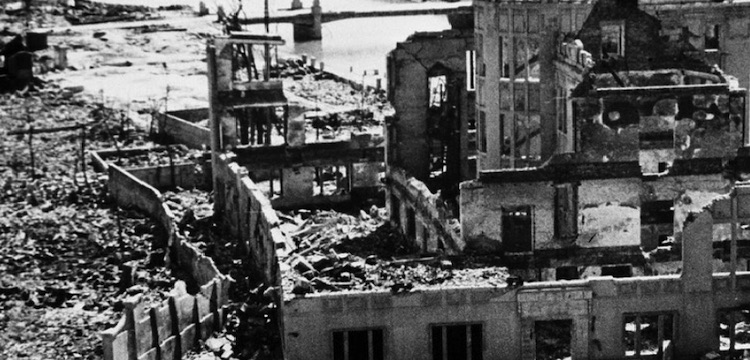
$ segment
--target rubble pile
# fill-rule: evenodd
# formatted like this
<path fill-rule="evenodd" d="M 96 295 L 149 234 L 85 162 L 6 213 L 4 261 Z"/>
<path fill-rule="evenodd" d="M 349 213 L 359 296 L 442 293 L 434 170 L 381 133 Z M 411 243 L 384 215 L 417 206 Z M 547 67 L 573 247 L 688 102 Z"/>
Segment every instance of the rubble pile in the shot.
<path fill-rule="evenodd" d="M 286 82 L 285 90 L 305 99 L 336 106 L 342 106 L 359 109 L 367 109 L 373 112 L 383 112 L 390 111 L 391 108 L 384 94 L 371 91 L 356 91 L 348 84 L 330 79 L 316 79 L 315 76 L 308 75 L 291 82 Z"/>
<path fill-rule="evenodd" d="M 109 4 L 99 3 L 86 0 L 75 0 L 75 6 L 67 8 L 65 14 L 65 19 L 73 25 L 88 24 L 117 21 L 128 21 L 154 19 L 159 17 L 155 9 L 144 6 Z"/>
<path fill-rule="evenodd" d="M 256 360 L 281 359 L 281 342 L 278 330 L 276 306 L 276 289 L 265 286 L 236 248 L 236 242 L 232 241 L 233 237 L 228 234 L 226 228 L 214 222 L 211 193 L 198 190 L 185 191 L 164 193 L 165 203 L 175 215 L 179 230 L 189 242 L 195 245 L 205 254 L 211 257 L 220 271 L 231 276 L 235 281 L 230 289 L 230 302 L 226 308 L 226 327 L 221 333 L 216 333 L 204 343 L 202 351 L 192 352 L 183 358 L 187 360 L 213 360 L 217 359 Z"/>
<path fill-rule="evenodd" d="M 373 207 L 369 213 L 361 211 L 358 217 L 332 211 L 320 211 L 312 213 L 305 210 L 279 216 L 286 222 L 283 227 L 299 247 L 282 261 L 283 285 L 287 296 L 318 292 L 354 290 L 361 291 L 388 289 L 394 293 L 436 286 L 504 286 L 508 273 L 506 268 L 497 266 L 472 258 L 451 258 L 439 254 L 418 258 L 419 247 L 404 236 L 387 222 L 383 209 Z"/>
<path fill-rule="evenodd" d="M 81 167 L 82 149 L 112 147 L 112 138 L 103 130 L 121 131 L 120 119 L 103 115 L 102 106 L 82 96 L 68 93 L 63 89 L 48 86 L 42 91 L 0 95 L 0 129 L 5 132 L 0 138 L 0 296 L 0 359 L 26 357 L 42 359 L 74 358 L 96 359 L 101 357 L 102 349 L 98 333 L 117 324 L 122 314 L 122 299 L 140 293 L 147 302 L 159 302 L 167 296 L 175 281 L 171 273 L 164 268 L 164 251 L 159 249 L 167 243 L 152 221 L 137 213 L 116 208 L 107 199 L 106 178 Z"/>
<path fill-rule="evenodd" d="M 165 147 L 161 146 L 157 147 L 135 152 L 131 150 L 129 153 L 119 156 L 116 153 L 103 157 L 103 160 L 114 163 L 119 166 L 126 167 L 143 167 L 166 166 L 173 164 L 179 164 L 190 163 L 194 159 L 202 156 L 202 152 L 194 149 L 189 149 L 183 145 L 179 144 Z"/>

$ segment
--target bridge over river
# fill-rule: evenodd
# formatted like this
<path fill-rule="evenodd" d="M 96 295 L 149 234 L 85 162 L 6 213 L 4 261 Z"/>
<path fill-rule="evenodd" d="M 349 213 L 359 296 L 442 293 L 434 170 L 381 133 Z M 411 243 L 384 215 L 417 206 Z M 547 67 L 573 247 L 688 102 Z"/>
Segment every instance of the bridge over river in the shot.
<path fill-rule="evenodd" d="M 449 3 L 443 2 L 402 3 L 388 4 L 377 8 L 346 10 L 323 12 L 319 0 L 315 0 L 312 7 L 307 9 L 301 9 L 300 1 L 293 1 L 292 9 L 276 11 L 268 17 L 269 23 L 292 23 L 294 27 L 294 37 L 295 41 L 316 40 L 322 39 L 322 23 L 353 18 L 422 15 L 466 15 L 472 13 L 471 1 L 462 1 Z M 240 20 L 244 24 L 260 24 L 265 22 L 265 16 L 254 16 Z"/>

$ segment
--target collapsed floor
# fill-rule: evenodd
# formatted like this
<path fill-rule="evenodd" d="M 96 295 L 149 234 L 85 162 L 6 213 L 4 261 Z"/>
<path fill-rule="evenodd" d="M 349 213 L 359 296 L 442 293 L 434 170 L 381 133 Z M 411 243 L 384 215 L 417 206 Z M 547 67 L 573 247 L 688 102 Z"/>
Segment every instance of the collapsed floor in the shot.
<path fill-rule="evenodd" d="M 500 286 L 505 284 L 508 273 L 505 267 L 494 265 L 498 262 L 492 258 L 450 257 L 434 254 L 419 254 L 419 246 L 409 241 L 394 227 L 389 224 L 384 210 L 373 206 L 369 212 L 361 211 L 357 216 L 331 211 L 317 211 L 299 210 L 279 217 L 285 222 L 282 226 L 295 242 L 298 248 L 285 258 L 280 259 L 285 297 L 315 292 L 389 290 L 394 293 L 443 286 Z"/>

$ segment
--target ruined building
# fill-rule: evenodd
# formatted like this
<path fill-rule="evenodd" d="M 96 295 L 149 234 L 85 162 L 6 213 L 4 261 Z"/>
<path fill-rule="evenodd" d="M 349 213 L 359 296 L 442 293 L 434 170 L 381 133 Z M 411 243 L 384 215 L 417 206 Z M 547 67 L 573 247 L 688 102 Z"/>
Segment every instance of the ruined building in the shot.
<path fill-rule="evenodd" d="M 210 110 L 212 133 L 211 147 L 215 157 L 225 153 L 246 169 L 274 206 L 279 208 L 309 205 L 327 205 L 348 201 L 358 196 L 369 197 L 380 185 L 378 174 L 384 158 L 382 140 L 367 134 L 352 134 L 351 138 L 325 142 L 306 141 L 305 119 L 299 116 L 290 117 L 288 103 L 283 91 L 282 82 L 272 68 L 276 61 L 274 47 L 284 43 L 279 36 L 233 32 L 229 36 L 213 39 L 208 48 L 209 60 Z M 224 196 L 228 189 L 218 171 L 214 171 L 213 183 L 217 196 Z"/>
<path fill-rule="evenodd" d="M 391 219 L 428 252 L 495 254 L 516 274 L 527 280 L 575 279 L 599 275 L 624 276 L 679 273 L 682 225 L 688 214 L 704 207 L 715 197 L 728 192 L 746 168 L 746 90 L 719 66 L 731 63 L 732 53 L 716 57 L 713 45 L 729 43 L 721 34 L 695 40 L 695 29 L 717 30 L 726 25 L 705 25 L 718 17 L 700 18 L 700 26 L 674 31 L 676 18 L 707 11 L 696 3 L 678 8 L 626 0 L 609 0 L 594 2 L 551 2 L 480 1 L 475 4 L 475 43 L 446 47 L 449 51 L 429 51 L 450 41 L 448 35 L 415 35 L 392 52 L 391 59 L 405 58 L 389 69 L 396 81 L 391 86 L 396 115 L 388 129 L 388 197 Z M 468 152 L 456 152 L 462 170 L 476 164 L 476 174 L 459 173 L 435 187 L 432 123 L 434 79 L 453 66 L 452 76 L 465 84 L 466 92 L 447 100 L 457 110 L 466 97 L 475 97 L 476 117 L 469 111 L 455 111 L 457 121 L 455 142 Z M 715 270 L 727 269 L 727 230 L 715 235 Z M 458 62 L 460 52 L 475 50 L 477 60 Z M 462 182 L 458 199 L 449 189 L 473 174 L 477 179 Z M 475 70 L 476 78 L 463 76 L 462 68 Z M 746 269 L 746 259 L 739 259 L 740 269 Z M 397 82 L 406 73 L 410 82 Z"/>
<path fill-rule="evenodd" d="M 389 92 L 397 113 L 386 128 L 387 198 L 390 221 L 399 226 L 418 255 L 359 258 L 350 252 L 336 252 L 304 258 L 284 231 L 270 205 L 283 204 L 278 198 L 264 199 L 262 188 L 247 176 L 254 165 L 265 161 L 256 146 L 244 153 L 214 146 L 214 184 L 217 210 L 272 284 L 280 286 L 279 317 L 285 359 L 627 359 L 631 358 L 696 359 L 712 352 L 738 358 L 749 345 L 747 297 L 750 293 L 750 272 L 746 272 L 746 224 L 750 219 L 750 186 L 743 181 L 748 167 L 745 89 L 688 36 L 681 41 L 649 7 L 631 1 L 537 2 L 477 1 L 473 38 L 458 22 L 451 31 L 413 35 L 389 55 Z M 293 174 L 300 155 L 303 169 L 309 152 L 297 155 L 289 140 L 281 162 Z M 219 142 L 221 103 L 212 100 L 214 138 Z M 228 54 L 209 46 L 209 69 L 218 69 L 216 58 Z M 294 291 L 315 280 L 316 290 Z M 321 273 L 334 274 L 335 282 L 318 279 Z M 208 71 L 215 90 L 218 72 Z M 500 265 L 508 266 L 515 277 L 510 277 Z M 360 283 L 355 291 L 343 284 Z M 351 159 L 342 151 L 337 158 Z"/>

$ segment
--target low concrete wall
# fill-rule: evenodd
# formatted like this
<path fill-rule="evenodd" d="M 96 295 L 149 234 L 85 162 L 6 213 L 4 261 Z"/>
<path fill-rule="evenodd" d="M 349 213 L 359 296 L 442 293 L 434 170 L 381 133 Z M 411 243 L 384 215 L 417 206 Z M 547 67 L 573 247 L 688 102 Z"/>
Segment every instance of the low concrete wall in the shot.
<path fill-rule="evenodd" d="M 200 289 L 199 293 L 192 295 L 185 294 L 173 295 L 167 300 L 147 311 L 139 298 L 132 298 L 125 302 L 125 313 L 117 326 L 102 332 L 104 360 L 161 359 L 180 359 L 187 351 L 198 345 L 198 339 L 206 339 L 213 331 L 221 328 L 223 315 L 222 308 L 227 302 L 229 289 L 232 279 L 220 273 L 211 258 L 205 256 L 191 244 L 185 241 L 176 229 L 175 218 L 171 211 L 162 201 L 162 195 L 158 190 L 129 173 L 118 166 L 110 164 L 108 167 L 110 196 L 119 206 L 139 209 L 156 221 L 168 237 L 168 254 L 171 266 L 181 268 Z"/>
<path fill-rule="evenodd" d="M 405 234 L 414 234 L 415 236 L 412 240 L 421 247 L 423 252 L 436 252 L 440 245 L 438 241 L 442 241 L 442 245 L 446 253 L 453 254 L 461 253 L 465 245 L 461 237 L 459 221 L 450 214 L 450 210 L 444 206 L 438 195 L 431 193 L 425 184 L 407 174 L 403 169 L 391 167 L 386 176 L 386 201 L 391 221 L 396 222 Z M 412 213 L 414 217 L 413 223 L 409 218 Z M 408 229 L 413 224 L 416 229 Z M 393 201 L 397 199 L 398 205 Z"/>
<path fill-rule="evenodd" d="M 221 328 L 223 312 L 220 304 L 225 301 L 227 288 L 222 280 L 217 278 L 200 287 L 200 293 L 193 295 L 186 294 L 172 295 L 166 300 L 147 309 L 140 296 L 131 298 L 124 302 L 124 314 L 117 326 L 101 332 L 105 360 L 156 359 L 169 360 L 182 358 L 187 352 L 198 345 L 198 341 L 207 339 L 213 332 Z"/>
<path fill-rule="evenodd" d="M 200 149 L 206 149 L 210 148 L 210 128 L 195 124 L 195 122 L 208 117 L 208 113 L 207 109 L 196 109 L 194 110 L 187 110 L 179 112 L 157 113 L 155 118 L 158 122 L 158 133 L 163 136 L 168 140 L 172 142 L 183 144 L 191 148 Z"/>

